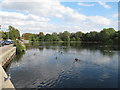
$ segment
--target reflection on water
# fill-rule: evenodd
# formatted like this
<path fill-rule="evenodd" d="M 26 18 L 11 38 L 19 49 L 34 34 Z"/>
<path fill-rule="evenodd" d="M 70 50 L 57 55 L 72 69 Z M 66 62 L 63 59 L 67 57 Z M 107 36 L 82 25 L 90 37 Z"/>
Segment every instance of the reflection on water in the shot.
<path fill-rule="evenodd" d="M 102 45 L 91 44 L 71 43 L 32 43 L 30 44 L 26 44 L 27 48 L 27 50 L 25 54 L 20 57 L 19 56 L 21 55 L 17 55 L 16 59 L 13 61 L 8 69 L 7 73 L 11 73 L 12 78 L 11 79 L 15 86 L 15 87 L 20 88 L 37 88 L 46 87 L 61 88 L 65 87 L 66 88 L 94 88 L 99 87 L 106 88 L 104 87 L 111 88 L 117 87 L 118 74 L 117 69 L 118 71 L 118 52 L 115 47 L 108 46 Z M 79 60 L 75 60 L 76 57 Z"/>

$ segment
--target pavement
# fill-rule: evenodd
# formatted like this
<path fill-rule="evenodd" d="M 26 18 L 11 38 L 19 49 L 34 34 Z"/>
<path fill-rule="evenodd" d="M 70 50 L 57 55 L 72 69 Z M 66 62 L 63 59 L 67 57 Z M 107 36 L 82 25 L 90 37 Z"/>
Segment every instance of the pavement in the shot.
<path fill-rule="evenodd" d="M 4 81 L 3 79 L 8 77 L 1 65 L 0 66 L 0 90 L 3 89 L 7 88 L 11 88 L 14 89 L 14 87 L 11 81 L 9 80 Z"/>
<path fill-rule="evenodd" d="M 0 64 L 0 90 L 3 89 L 7 88 L 5 89 L 10 88 L 12 88 L 14 90 L 15 90 L 15 89 L 11 81 L 10 80 L 4 81 L 5 80 L 3 79 L 8 77 L 6 73 L 2 67 L 1 62 Z M 5 57 L 8 55 L 9 57 L 10 53 L 9 55 L 10 52 L 8 51 L 12 50 L 13 46 L 13 44 L 9 44 L 11 45 L 6 45 L 2 47 L 0 47 L 0 55 L 0 61 L 2 61 L 3 58 L 1 58 L 2 57 L 6 56 Z"/>
<path fill-rule="evenodd" d="M 5 52 L 13 47 L 13 44 L 9 44 L 11 45 L 5 45 L 1 47 L 0 48 L 0 55 L 1 55 Z"/>

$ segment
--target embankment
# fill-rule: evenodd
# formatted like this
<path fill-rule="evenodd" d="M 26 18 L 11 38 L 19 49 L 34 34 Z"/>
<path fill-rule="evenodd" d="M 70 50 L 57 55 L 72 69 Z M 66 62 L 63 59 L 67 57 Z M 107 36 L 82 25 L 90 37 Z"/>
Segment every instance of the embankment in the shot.
<path fill-rule="evenodd" d="M 3 66 L 9 63 L 15 55 L 16 53 L 16 47 L 13 47 L 13 45 L 6 45 L 8 46 L 0 47 L 0 90 L 3 89 L 7 88 L 11 88 L 15 89 L 13 84 L 12 83 L 8 78 L 7 80 L 8 76 L 5 71 L 4 72 Z"/>

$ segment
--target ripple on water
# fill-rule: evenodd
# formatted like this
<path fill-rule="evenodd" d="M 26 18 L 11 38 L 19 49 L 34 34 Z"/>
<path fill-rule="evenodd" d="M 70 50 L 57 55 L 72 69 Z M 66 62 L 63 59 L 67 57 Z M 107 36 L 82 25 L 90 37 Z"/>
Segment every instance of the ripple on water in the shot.
<path fill-rule="evenodd" d="M 10 69 L 7 71 L 13 75 L 12 80 L 14 81 L 13 82 L 17 88 L 22 87 L 35 88 L 41 88 L 48 87 L 46 88 L 57 87 L 93 87 L 91 86 L 98 87 L 101 83 L 101 86 L 107 87 L 111 86 L 117 86 L 113 83 L 118 80 L 114 79 L 117 77 L 117 68 L 114 68 L 113 65 L 117 65 L 117 62 L 113 60 L 116 60 L 118 55 L 115 54 L 115 56 L 111 58 L 111 56 L 106 55 L 108 56 L 102 54 L 101 49 L 100 51 L 96 50 L 94 50 L 94 53 L 91 49 L 85 48 L 80 48 L 80 50 L 72 48 L 67 49 L 60 49 L 63 53 L 58 52 L 58 49 L 54 50 L 53 50 L 48 47 L 50 49 L 45 49 L 44 47 L 44 50 L 40 51 L 37 49 L 32 49 L 26 52 L 25 56 L 24 56 L 16 63 L 11 64 Z M 80 61 L 76 61 L 74 60 L 76 57 L 80 59 Z M 103 60 L 103 59 L 105 59 L 105 63 Z M 57 57 L 57 60 L 54 58 Z M 110 58 L 110 60 L 108 59 L 106 58 Z M 108 62 L 106 62 L 107 59 Z M 23 81 L 20 80 L 22 79 Z"/>
<path fill-rule="evenodd" d="M 44 87 L 52 87 L 50 86 L 54 85 L 55 81 L 54 79 L 51 79 L 47 81 L 46 82 L 44 85 Z"/>
<path fill-rule="evenodd" d="M 50 80 L 38 81 L 37 81 L 33 83 L 34 87 L 42 88 L 45 87 L 52 87 L 55 83 L 56 81 L 53 79 L 48 79 Z"/>

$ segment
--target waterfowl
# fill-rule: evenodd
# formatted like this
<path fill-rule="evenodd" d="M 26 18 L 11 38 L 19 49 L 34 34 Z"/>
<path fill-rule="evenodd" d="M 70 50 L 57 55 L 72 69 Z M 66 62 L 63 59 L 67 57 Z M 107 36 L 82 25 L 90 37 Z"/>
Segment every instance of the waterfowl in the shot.
<path fill-rule="evenodd" d="M 78 61 L 80 59 L 76 58 L 75 57 L 75 61 Z"/>
<path fill-rule="evenodd" d="M 57 57 L 56 58 L 57 60 Z"/>
<path fill-rule="evenodd" d="M 11 78 L 11 74 L 8 75 L 8 80 L 12 79 Z"/>
<path fill-rule="evenodd" d="M 6 81 L 11 79 L 11 75 L 9 74 L 7 78 L 4 78 L 5 80 Z"/>

